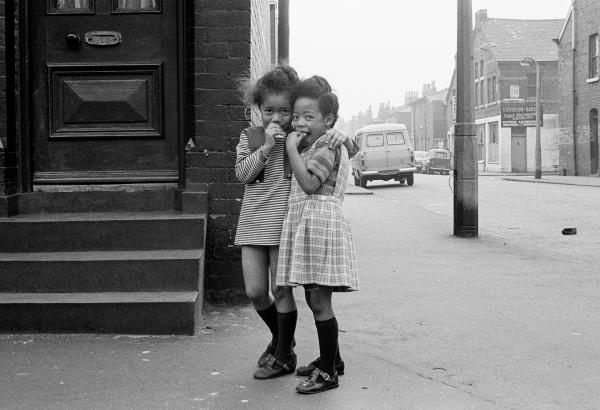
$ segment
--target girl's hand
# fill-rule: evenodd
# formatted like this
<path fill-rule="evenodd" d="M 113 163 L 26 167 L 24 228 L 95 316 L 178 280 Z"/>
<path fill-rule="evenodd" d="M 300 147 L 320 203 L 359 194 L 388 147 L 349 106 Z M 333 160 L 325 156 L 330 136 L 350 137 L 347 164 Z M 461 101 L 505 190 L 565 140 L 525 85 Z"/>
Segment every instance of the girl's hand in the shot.
<path fill-rule="evenodd" d="M 329 144 L 329 148 L 336 148 L 346 143 L 349 139 L 345 134 L 340 131 L 336 129 L 329 129 L 326 134 L 331 137 L 330 140 Z"/>
<path fill-rule="evenodd" d="M 304 133 L 301 133 L 294 131 L 287 135 L 286 146 L 289 149 L 293 149 L 297 150 L 298 147 L 302 141 L 306 136 Z"/>
<path fill-rule="evenodd" d="M 285 134 L 282 129 L 278 124 L 272 122 L 265 128 L 265 141 L 263 147 L 263 151 L 265 155 L 269 155 L 272 149 L 276 144 L 276 137 L 280 137 L 285 136 Z"/>

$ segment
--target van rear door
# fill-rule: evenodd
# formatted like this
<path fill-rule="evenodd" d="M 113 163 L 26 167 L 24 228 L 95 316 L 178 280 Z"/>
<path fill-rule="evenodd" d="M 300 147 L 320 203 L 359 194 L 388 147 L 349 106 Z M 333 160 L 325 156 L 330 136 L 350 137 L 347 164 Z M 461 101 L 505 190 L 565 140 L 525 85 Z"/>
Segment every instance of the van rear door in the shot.
<path fill-rule="evenodd" d="M 405 133 L 400 130 L 396 131 L 389 131 L 386 133 L 387 151 L 388 159 L 387 157 L 388 168 L 397 169 L 407 168 L 412 166 L 410 159 L 410 148 Z"/>
<path fill-rule="evenodd" d="M 374 170 L 383 170 L 388 169 L 386 147 L 383 133 L 370 133 L 365 135 L 364 150 L 364 157 L 365 171 Z"/>

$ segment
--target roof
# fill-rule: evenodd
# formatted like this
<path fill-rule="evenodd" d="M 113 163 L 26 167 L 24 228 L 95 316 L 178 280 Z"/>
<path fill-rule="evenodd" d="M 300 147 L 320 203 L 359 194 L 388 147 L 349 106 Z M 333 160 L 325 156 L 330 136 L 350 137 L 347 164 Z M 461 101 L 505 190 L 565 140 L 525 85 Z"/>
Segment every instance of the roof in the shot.
<path fill-rule="evenodd" d="M 432 101 L 443 101 L 445 102 L 448 89 L 449 88 L 444 89 L 436 92 L 426 96 L 420 98 L 411 102 L 409 105 L 413 105 L 417 103 L 421 103 L 425 101 L 425 100 Z"/>
<path fill-rule="evenodd" d="M 564 23 L 564 19 L 535 20 L 497 19 L 489 18 L 478 23 L 476 35 L 480 35 L 484 37 L 480 43 L 484 48 L 486 42 L 496 61 L 519 61 L 526 57 L 532 58 L 538 61 L 556 61 L 558 57 L 558 49 L 552 39 L 558 38 Z"/>
<path fill-rule="evenodd" d="M 357 130 L 356 133 L 357 134 L 360 132 L 376 132 L 387 131 L 408 130 L 404 124 L 384 123 L 385 124 L 373 124 L 365 126 Z"/>

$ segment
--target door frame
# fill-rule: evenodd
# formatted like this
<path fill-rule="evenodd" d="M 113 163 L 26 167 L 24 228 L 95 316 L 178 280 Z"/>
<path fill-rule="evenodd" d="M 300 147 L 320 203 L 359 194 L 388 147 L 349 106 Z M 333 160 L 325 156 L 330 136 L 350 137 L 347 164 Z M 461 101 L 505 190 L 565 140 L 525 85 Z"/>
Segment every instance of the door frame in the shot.
<path fill-rule="evenodd" d="M 21 187 L 21 192 L 31 192 L 33 188 L 33 160 L 32 137 L 30 124 L 33 119 L 33 112 L 29 109 L 31 98 L 31 66 L 30 62 L 31 48 L 29 0 L 20 0 L 18 14 L 19 20 L 19 34 L 18 49 L 14 50 L 19 63 L 19 77 L 18 92 L 20 96 L 15 114 L 19 115 L 20 125 L 16 139 L 20 154 L 18 159 L 20 172 L 19 182 Z M 178 107 L 177 129 L 178 137 L 178 188 L 185 188 L 185 151 L 188 116 L 186 106 L 190 101 L 187 89 L 186 82 L 189 78 L 188 73 L 187 54 L 189 50 L 185 43 L 191 39 L 186 38 L 186 25 L 192 24 L 188 16 L 194 16 L 193 3 L 182 0 L 168 0 L 177 2 L 177 49 L 178 71 L 177 75 L 178 83 L 178 95 L 177 99 Z"/>

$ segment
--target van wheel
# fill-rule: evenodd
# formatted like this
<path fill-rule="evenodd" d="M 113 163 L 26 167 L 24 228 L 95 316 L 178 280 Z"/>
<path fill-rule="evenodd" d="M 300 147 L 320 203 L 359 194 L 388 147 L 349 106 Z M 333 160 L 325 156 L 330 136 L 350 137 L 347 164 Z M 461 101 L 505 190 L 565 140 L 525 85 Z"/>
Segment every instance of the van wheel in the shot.
<path fill-rule="evenodd" d="M 359 182 L 359 186 L 362 188 L 366 188 L 367 186 L 367 178 L 362 176 L 361 175 Z"/>
<path fill-rule="evenodd" d="M 410 174 L 409 176 L 408 174 L 406 181 L 407 181 L 407 185 L 409 186 L 413 186 L 414 184 L 414 174 Z"/>

